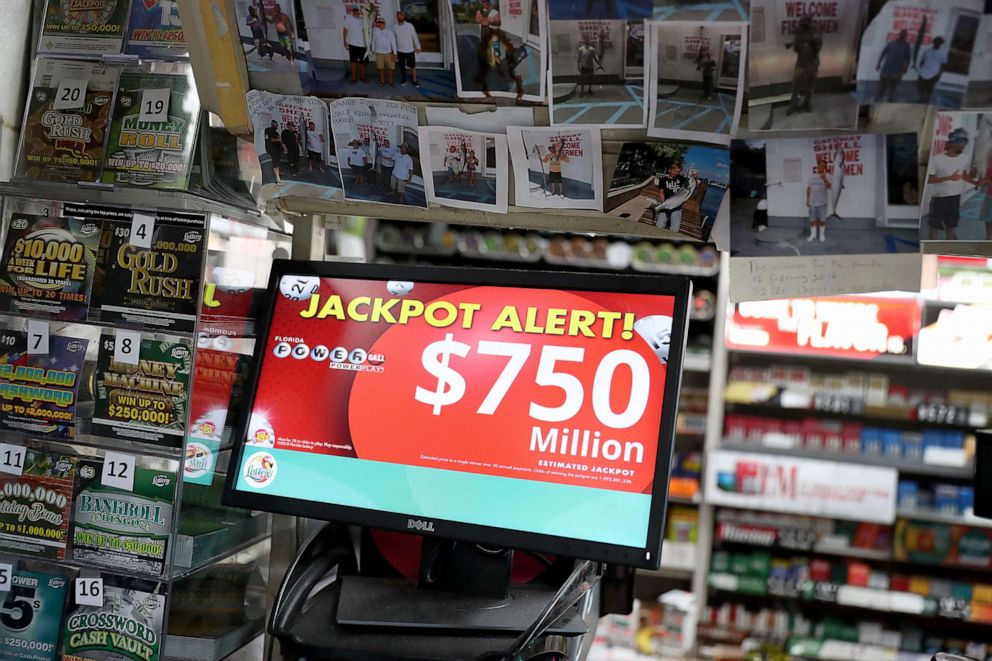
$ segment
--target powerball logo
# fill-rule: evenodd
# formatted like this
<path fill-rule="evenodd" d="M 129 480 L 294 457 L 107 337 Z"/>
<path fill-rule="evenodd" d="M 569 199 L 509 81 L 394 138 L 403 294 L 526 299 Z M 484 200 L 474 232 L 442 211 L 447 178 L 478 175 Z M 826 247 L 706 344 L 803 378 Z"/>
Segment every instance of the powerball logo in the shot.
<path fill-rule="evenodd" d="M 249 457 L 245 465 L 243 474 L 246 482 L 249 486 L 256 488 L 263 488 L 269 484 L 275 479 L 277 472 L 277 464 L 275 459 L 269 452 L 258 452 Z"/>

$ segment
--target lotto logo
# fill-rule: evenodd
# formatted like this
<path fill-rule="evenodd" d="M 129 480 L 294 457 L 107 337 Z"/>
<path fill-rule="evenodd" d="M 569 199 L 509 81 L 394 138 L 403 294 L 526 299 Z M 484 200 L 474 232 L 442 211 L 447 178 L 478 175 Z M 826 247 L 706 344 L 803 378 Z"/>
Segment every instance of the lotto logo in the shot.
<path fill-rule="evenodd" d="M 279 359 L 292 358 L 299 360 L 309 358 L 316 362 L 328 362 L 331 368 L 361 370 L 371 367 L 378 367 L 385 361 L 385 357 L 380 353 L 370 354 L 363 348 L 350 349 L 340 346 L 329 348 L 323 345 L 318 345 L 311 347 L 305 343 L 292 344 L 288 342 L 278 342 L 273 349 L 273 355 Z"/>

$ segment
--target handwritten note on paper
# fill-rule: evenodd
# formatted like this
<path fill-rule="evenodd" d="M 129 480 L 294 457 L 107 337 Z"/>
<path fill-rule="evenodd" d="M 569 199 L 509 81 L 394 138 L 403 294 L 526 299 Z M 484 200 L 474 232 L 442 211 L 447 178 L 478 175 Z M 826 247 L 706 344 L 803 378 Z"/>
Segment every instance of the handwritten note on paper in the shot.
<path fill-rule="evenodd" d="M 921 281 L 922 257 L 919 253 L 906 254 L 854 255 L 750 258 L 736 257 L 730 259 L 730 302 L 813 296 L 824 296 L 897 290 L 918 293 Z"/>

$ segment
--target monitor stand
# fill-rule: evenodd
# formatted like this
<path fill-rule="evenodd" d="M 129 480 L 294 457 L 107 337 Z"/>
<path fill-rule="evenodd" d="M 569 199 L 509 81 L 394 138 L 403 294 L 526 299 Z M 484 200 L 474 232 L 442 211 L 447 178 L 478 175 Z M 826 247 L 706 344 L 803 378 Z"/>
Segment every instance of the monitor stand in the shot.
<path fill-rule="evenodd" d="M 508 549 L 489 549 L 477 545 L 436 538 L 424 538 L 418 584 L 406 579 L 348 575 L 340 577 L 341 589 L 336 616 L 336 624 L 372 627 L 473 631 L 523 632 L 534 623 L 556 593 L 555 587 L 534 584 L 510 586 L 510 573 L 513 551 Z M 577 609 L 573 607 L 547 630 L 548 634 L 581 635 L 589 631 Z"/>

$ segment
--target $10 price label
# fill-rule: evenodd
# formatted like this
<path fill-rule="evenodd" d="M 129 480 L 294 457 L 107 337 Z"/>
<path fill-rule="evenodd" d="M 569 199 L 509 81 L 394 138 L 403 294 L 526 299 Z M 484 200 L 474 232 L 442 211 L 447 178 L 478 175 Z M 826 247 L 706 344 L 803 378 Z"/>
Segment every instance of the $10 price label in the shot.
<path fill-rule="evenodd" d="M 651 373 L 645 358 L 637 352 L 626 349 L 616 349 L 604 355 L 595 369 L 592 386 L 591 405 L 597 419 L 601 424 L 616 429 L 625 429 L 639 423 L 647 407 L 651 382 Z M 557 389 L 561 395 L 561 403 L 555 406 L 547 406 L 534 401 L 529 402 L 528 415 L 539 422 L 558 423 L 570 420 L 580 412 L 586 400 L 586 388 L 582 381 L 566 369 L 569 364 L 582 364 L 587 352 L 581 347 L 546 345 L 540 348 L 534 384 L 543 388 Z M 466 392 L 466 377 L 452 363 L 452 357 L 468 359 L 473 349 L 469 344 L 456 340 L 450 332 L 444 339 L 429 344 L 422 353 L 421 361 L 424 369 L 437 380 L 433 389 L 416 386 L 415 400 L 431 407 L 433 415 L 439 416 L 446 407 L 460 403 Z M 495 414 L 527 364 L 533 360 L 534 347 L 525 343 L 479 340 L 474 352 L 480 356 L 505 357 L 505 364 L 475 412 L 481 415 Z M 630 374 L 629 396 L 625 406 L 615 411 L 610 397 L 618 370 L 624 366 Z"/>

